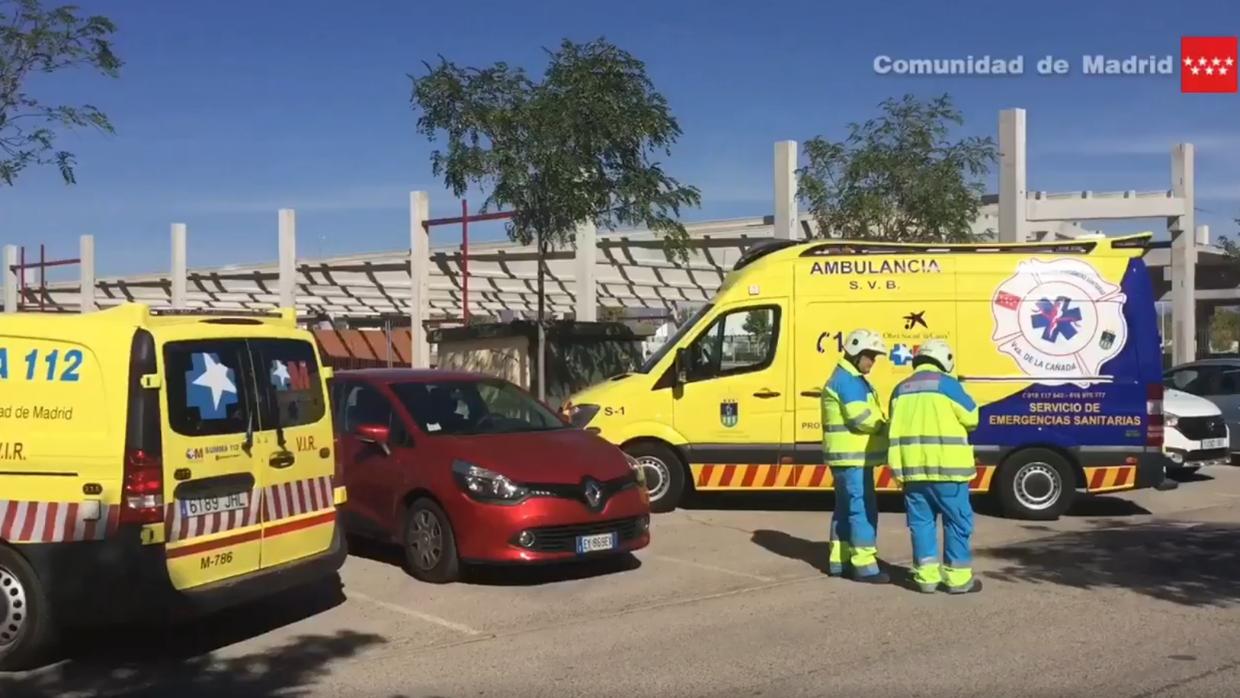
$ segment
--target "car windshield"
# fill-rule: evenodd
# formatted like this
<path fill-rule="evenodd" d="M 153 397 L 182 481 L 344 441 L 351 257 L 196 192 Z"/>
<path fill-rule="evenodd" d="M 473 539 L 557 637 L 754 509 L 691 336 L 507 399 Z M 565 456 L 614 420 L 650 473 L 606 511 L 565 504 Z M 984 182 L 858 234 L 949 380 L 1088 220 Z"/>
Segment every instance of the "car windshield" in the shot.
<path fill-rule="evenodd" d="M 707 304 L 702 306 L 677 328 L 673 335 L 666 340 L 637 370 L 641 373 L 649 373 L 662 359 L 683 337 L 689 330 L 693 328 L 704 315 L 709 312 L 714 304 Z"/>
<path fill-rule="evenodd" d="M 533 432 L 569 428 L 564 421 L 532 397 L 512 384 L 501 380 L 451 380 L 441 381 L 395 384 L 391 388 L 425 434 L 467 435 Z"/>

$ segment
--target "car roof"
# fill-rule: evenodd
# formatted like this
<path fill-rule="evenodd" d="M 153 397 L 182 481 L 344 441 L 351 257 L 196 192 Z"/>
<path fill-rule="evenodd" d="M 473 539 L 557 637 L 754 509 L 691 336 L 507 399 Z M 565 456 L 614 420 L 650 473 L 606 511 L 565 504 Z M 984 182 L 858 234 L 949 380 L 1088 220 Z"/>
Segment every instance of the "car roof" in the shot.
<path fill-rule="evenodd" d="M 1167 371 L 1196 367 L 1211 366 L 1236 366 L 1240 365 L 1240 357 L 1221 357 L 1217 358 L 1212 358 L 1202 359 L 1170 367 Z"/>
<path fill-rule="evenodd" d="M 431 369 L 393 368 L 376 368 L 372 369 L 356 369 L 339 371 L 334 374 L 338 378 L 358 378 L 372 382 L 385 383 L 418 383 L 442 381 L 465 381 L 496 380 L 495 376 L 468 372 Z"/>

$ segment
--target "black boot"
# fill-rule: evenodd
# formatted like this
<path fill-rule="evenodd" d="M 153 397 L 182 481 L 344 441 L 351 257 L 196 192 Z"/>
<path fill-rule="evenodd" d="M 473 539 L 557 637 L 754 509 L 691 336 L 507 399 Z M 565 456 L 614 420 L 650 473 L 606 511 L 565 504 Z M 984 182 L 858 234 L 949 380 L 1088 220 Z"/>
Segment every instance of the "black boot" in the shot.
<path fill-rule="evenodd" d="M 886 572 L 880 571 L 870 575 L 861 576 L 854 573 L 852 575 L 852 579 L 858 582 L 870 584 L 886 584 L 890 583 L 890 577 Z"/>

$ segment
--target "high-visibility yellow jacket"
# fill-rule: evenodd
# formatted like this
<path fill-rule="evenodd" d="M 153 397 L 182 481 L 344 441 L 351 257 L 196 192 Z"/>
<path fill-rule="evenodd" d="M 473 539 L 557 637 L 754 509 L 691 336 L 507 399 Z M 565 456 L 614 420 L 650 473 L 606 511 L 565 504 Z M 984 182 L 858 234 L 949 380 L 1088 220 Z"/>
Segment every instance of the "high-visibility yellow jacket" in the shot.
<path fill-rule="evenodd" d="M 895 388 L 891 401 L 891 420 L 889 432 L 888 464 L 897 480 L 904 482 L 967 482 L 974 478 L 976 471 L 973 448 L 968 439 L 968 433 L 977 427 L 980 418 L 977 404 L 967 393 L 958 379 L 933 367 L 922 366 Z"/>
<path fill-rule="evenodd" d="M 824 433 L 823 443 L 826 463 L 831 466 L 849 466 L 880 465 L 887 456 L 886 417 L 876 392 L 863 375 L 848 361 L 842 359 L 825 385 L 822 396 L 822 421 Z"/>

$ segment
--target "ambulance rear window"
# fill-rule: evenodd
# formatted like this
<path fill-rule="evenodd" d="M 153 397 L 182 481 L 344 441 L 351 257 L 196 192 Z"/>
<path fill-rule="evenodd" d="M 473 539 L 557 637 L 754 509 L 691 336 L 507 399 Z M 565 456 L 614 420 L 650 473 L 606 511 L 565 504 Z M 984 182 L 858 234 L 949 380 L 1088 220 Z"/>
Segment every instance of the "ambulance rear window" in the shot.
<path fill-rule="evenodd" d="M 264 429 L 278 427 L 293 427 L 316 423 L 324 417 L 326 407 L 318 361 L 313 347 L 308 341 L 272 339 L 268 340 L 254 340 L 250 342 L 258 372 L 257 383 L 263 395 L 262 425 Z"/>
<path fill-rule="evenodd" d="M 169 426 L 177 433 L 188 436 L 205 436 L 246 433 L 251 413 L 251 393 L 247 388 L 249 378 L 246 343 L 241 340 L 172 342 L 165 347 L 165 362 Z"/>

